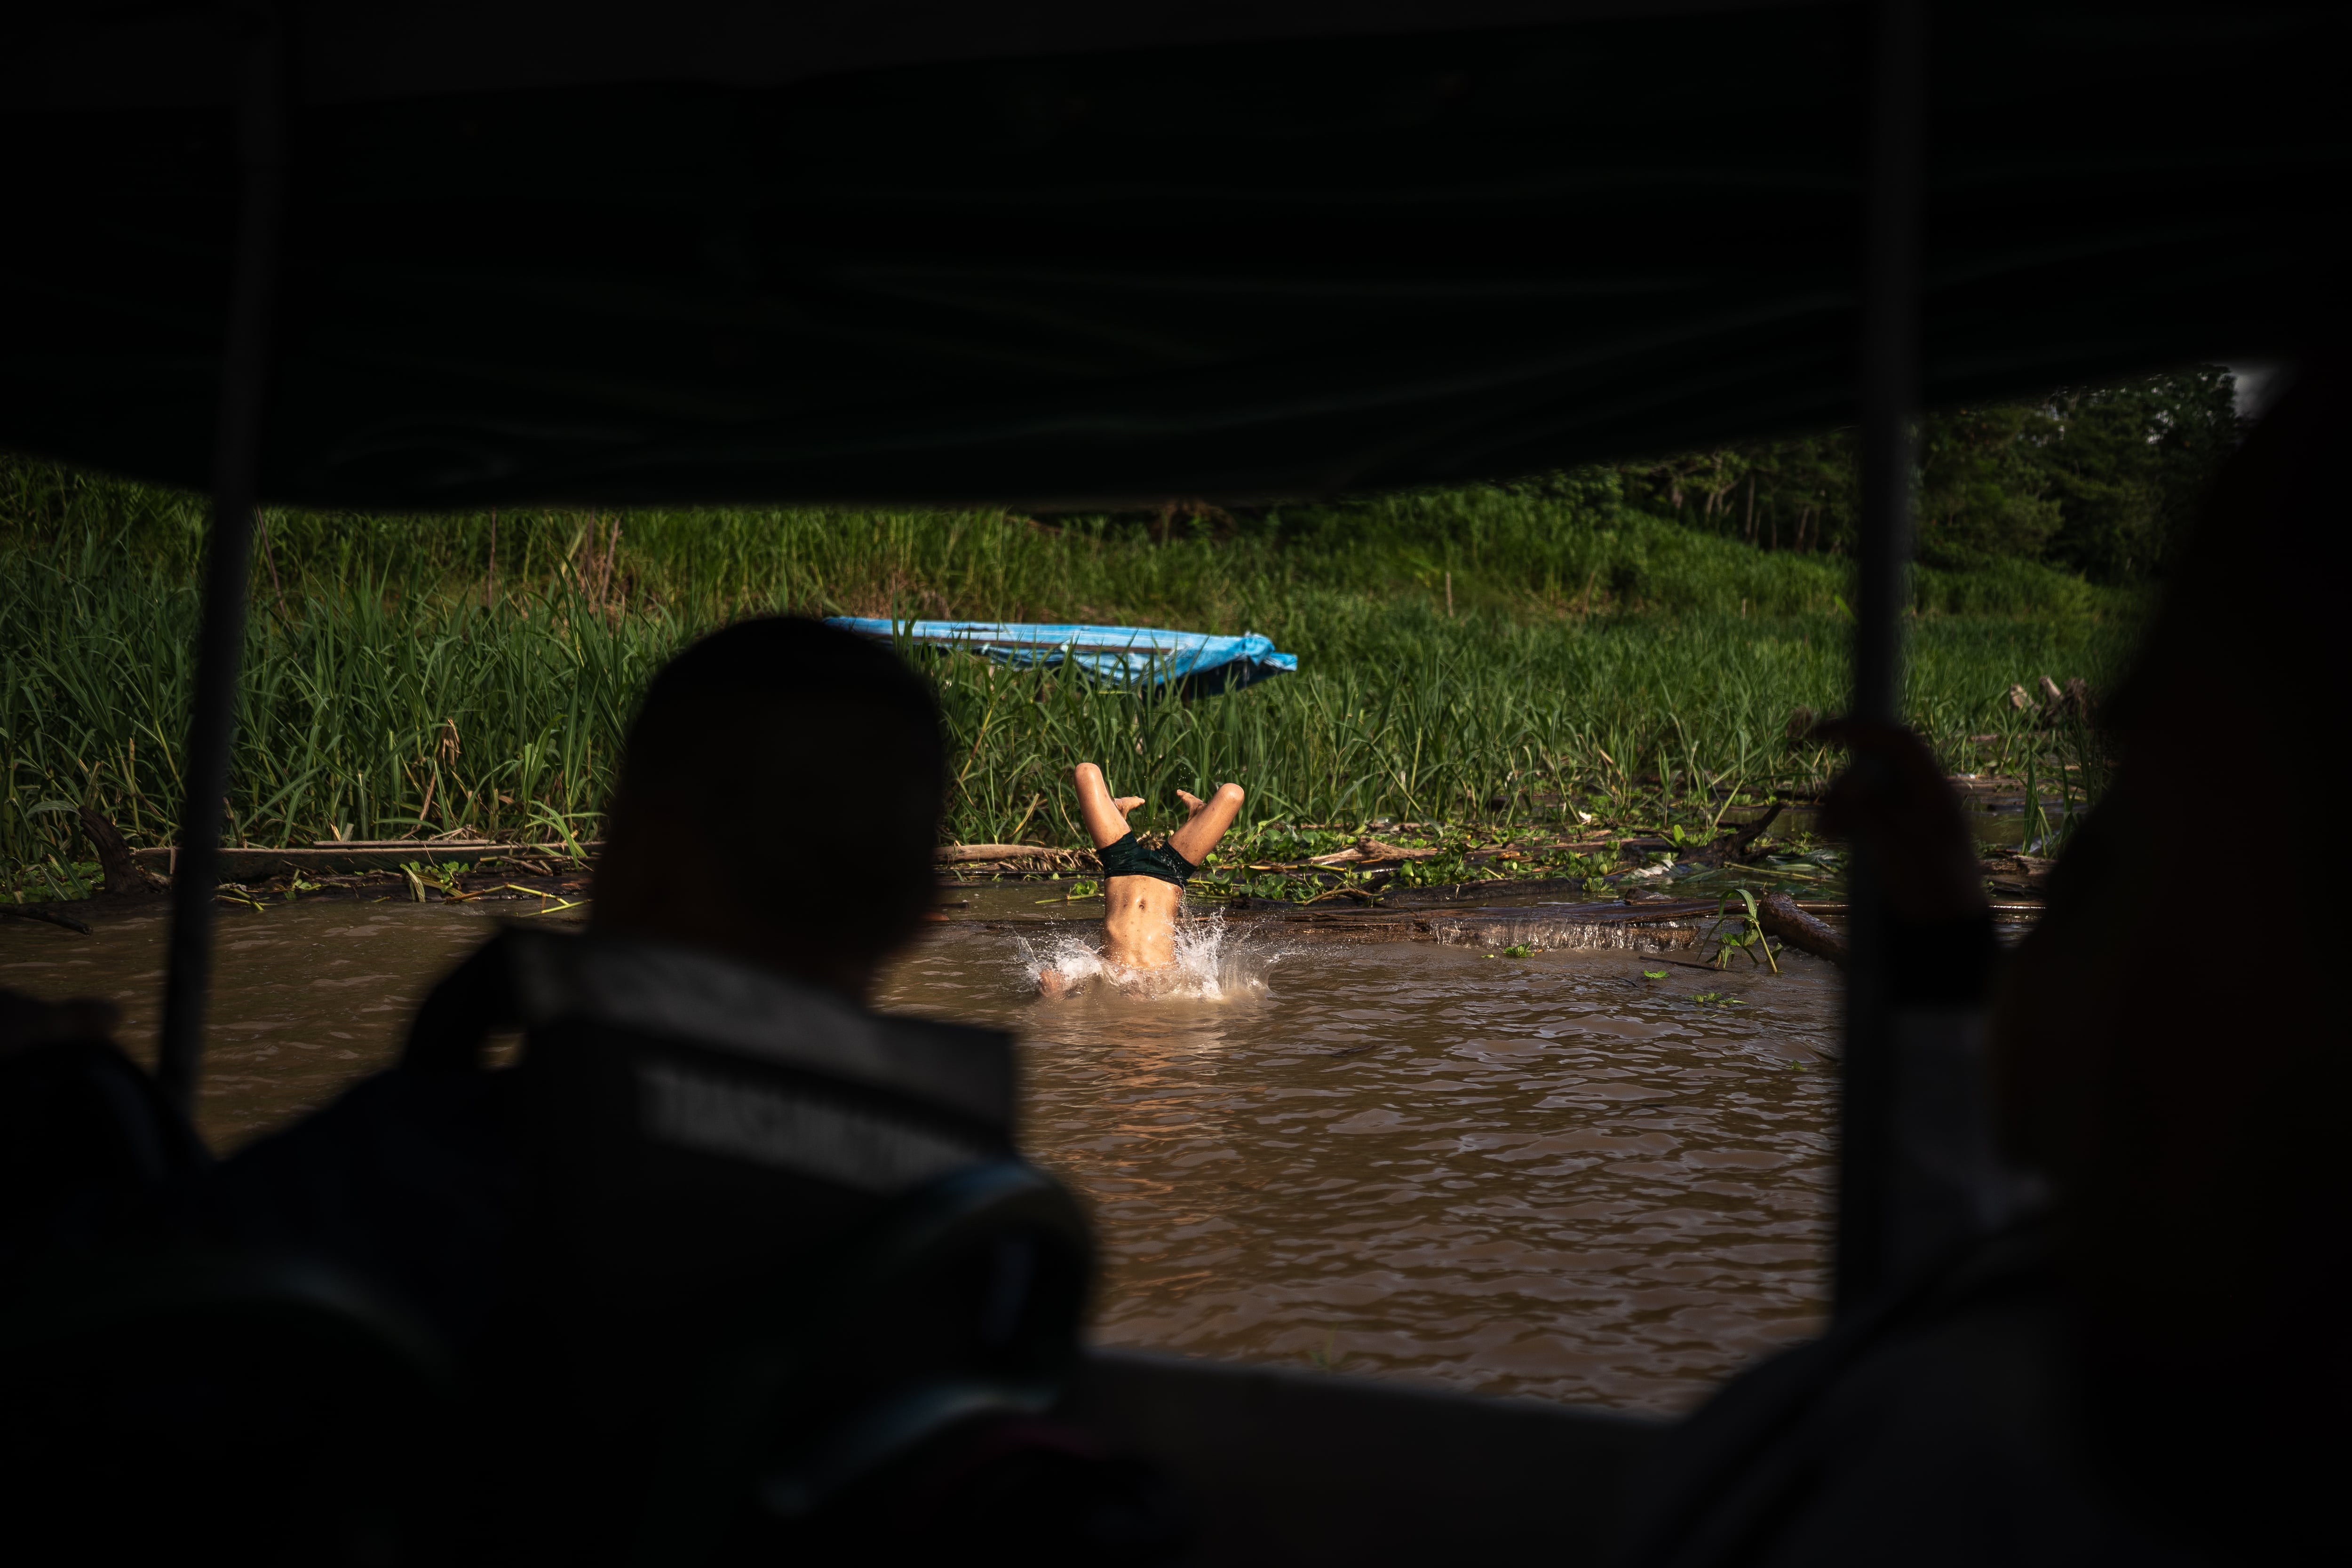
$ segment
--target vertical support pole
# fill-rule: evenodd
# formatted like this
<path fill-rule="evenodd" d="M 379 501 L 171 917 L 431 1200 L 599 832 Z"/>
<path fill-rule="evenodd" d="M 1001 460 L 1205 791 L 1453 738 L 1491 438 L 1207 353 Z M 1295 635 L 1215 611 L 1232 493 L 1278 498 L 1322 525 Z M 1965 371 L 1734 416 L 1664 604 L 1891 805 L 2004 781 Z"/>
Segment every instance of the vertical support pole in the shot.
<path fill-rule="evenodd" d="M 201 615 L 184 776 L 186 786 L 172 890 L 173 917 L 167 959 L 157 1078 L 165 1093 L 184 1110 L 192 1109 L 205 1030 L 224 806 L 234 734 L 256 509 L 273 302 L 286 193 L 286 111 L 289 88 L 286 31 L 274 9 L 258 17 L 244 44 L 237 120 L 242 189 L 216 422 L 212 524 L 206 547 Z"/>
<path fill-rule="evenodd" d="M 1853 716 L 1891 724 L 1900 718 L 1903 612 L 1908 602 L 1919 385 L 1919 294 L 1926 71 L 1926 0 L 1878 0 L 1874 6 L 1859 394 L 1860 529 L 1853 659 Z M 1885 1283 L 1895 1086 L 1887 975 L 1887 918 L 1875 866 L 1859 852 L 1850 864 L 1851 953 L 1843 1072 L 1834 1291 L 1839 1312 L 1858 1307 Z"/>

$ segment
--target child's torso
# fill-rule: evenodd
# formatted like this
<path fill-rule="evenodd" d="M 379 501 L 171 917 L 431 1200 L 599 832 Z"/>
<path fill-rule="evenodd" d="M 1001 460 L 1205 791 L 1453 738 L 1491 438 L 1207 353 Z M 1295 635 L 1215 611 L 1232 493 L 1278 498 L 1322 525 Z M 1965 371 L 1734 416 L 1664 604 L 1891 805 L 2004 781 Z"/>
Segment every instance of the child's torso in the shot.
<path fill-rule="evenodd" d="M 1105 957 L 1129 968 L 1160 968 L 1173 963 L 1175 924 L 1184 891 L 1172 883 L 1150 876 L 1114 876 L 1106 883 Z"/>

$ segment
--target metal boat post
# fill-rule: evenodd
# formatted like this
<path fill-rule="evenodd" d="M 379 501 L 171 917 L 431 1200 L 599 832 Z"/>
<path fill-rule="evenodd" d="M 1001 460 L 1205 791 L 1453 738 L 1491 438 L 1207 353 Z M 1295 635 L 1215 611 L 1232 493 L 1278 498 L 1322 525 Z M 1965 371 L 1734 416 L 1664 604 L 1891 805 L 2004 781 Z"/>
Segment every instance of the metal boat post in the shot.
<path fill-rule="evenodd" d="M 1916 424 L 1920 399 L 1919 308 L 1926 38 L 1925 0 L 1879 0 L 1874 7 L 1858 384 L 1860 510 L 1851 713 L 1857 718 L 1899 722 L 1903 659 L 1901 616 L 1908 597 L 1913 528 Z M 1849 868 L 1852 956 L 1847 980 L 1845 1045 L 1842 1063 L 1833 1299 L 1841 1313 L 1863 1305 L 1886 1282 L 1894 1111 L 1893 1029 L 1887 988 L 1886 914 L 1875 866 L 1858 849 Z"/>
<path fill-rule="evenodd" d="M 235 727 L 270 349 L 270 329 L 286 200 L 286 122 L 289 94 L 287 29 L 276 7 L 257 16 L 243 47 L 237 114 L 242 190 L 216 423 L 213 497 L 184 774 L 186 786 L 172 890 L 173 912 L 158 1059 L 158 1079 L 167 1096 L 184 1108 L 192 1108 L 203 1045 L 226 785 Z"/>

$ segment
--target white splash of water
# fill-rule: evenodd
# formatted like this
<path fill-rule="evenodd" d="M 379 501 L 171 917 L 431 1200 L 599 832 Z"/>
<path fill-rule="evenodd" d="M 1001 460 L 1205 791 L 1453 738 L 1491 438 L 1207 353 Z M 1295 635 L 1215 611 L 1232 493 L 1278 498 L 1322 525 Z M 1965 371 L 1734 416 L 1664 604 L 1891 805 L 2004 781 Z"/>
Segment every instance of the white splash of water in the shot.
<path fill-rule="evenodd" d="M 1132 968 L 1105 957 L 1098 941 L 1060 933 L 1039 944 L 1019 939 L 1019 961 L 1030 983 L 1047 996 L 1070 997 L 1092 989 L 1107 988 L 1139 998 L 1228 1001 L 1265 995 L 1268 975 L 1286 952 L 1228 931 L 1220 911 L 1203 917 L 1180 919 L 1176 928 L 1173 963 L 1161 968 Z"/>

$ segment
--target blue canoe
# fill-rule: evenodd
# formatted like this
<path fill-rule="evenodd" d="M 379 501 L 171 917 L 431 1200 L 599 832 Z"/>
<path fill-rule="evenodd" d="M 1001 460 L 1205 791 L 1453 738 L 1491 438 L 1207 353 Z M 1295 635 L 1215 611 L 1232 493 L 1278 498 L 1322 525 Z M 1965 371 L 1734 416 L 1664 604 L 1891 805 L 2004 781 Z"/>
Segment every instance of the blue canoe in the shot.
<path fill-rule="evenodd" d="M 1181 683 L 1187 691 L 1208 692 L 1229 690 L 1297 669 L 1297 655 L 1276 652 L 1270 639 L 1255 633 L 1223 636 L 1165 629 L 1096 625 L 930 621 L 898 622 L 882 618 L 833 617 L 828 623 L 881 640 L 961 648 L 1015 667 L 1075 664 L 1103 680 L 1122 685 Z"/>

